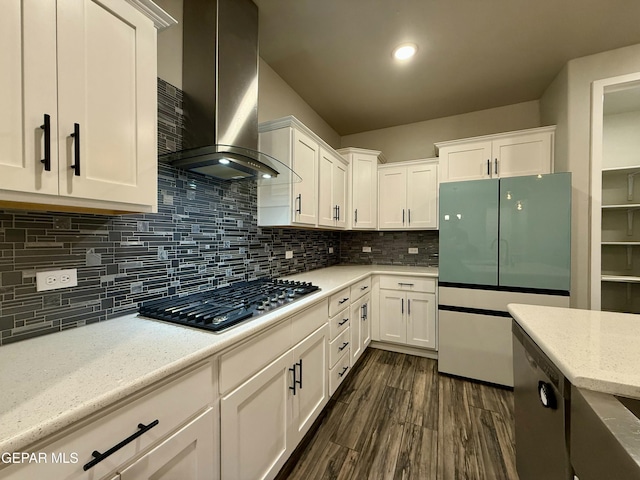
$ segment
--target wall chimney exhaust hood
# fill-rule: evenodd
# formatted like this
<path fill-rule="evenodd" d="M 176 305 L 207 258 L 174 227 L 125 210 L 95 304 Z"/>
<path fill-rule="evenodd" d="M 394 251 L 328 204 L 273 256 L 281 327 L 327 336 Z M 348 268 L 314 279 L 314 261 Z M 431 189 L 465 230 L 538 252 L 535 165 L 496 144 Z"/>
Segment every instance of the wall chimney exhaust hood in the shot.
<path fill-rule="evenodd" d="M 300 177 L 282 162 L 258 150 L 258 8 L 251 0 L 183 0 L 183 105 L 184 115 L 183 150 L 160 155 L 159 160 L 179 168 L 226 180 L 254 178 L 272 183 L 289 183 L 300 181 Z"/>

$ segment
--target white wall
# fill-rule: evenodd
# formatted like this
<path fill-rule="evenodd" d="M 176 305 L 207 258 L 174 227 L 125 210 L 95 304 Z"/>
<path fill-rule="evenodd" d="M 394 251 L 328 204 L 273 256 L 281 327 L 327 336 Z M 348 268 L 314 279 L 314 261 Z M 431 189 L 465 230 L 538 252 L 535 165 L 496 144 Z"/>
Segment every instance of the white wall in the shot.
<path fill-rule="evenodd" d="M 609 115 L 604 116 L 603 125 L 603 146 L 602 167 L 636 166 L 640 164 L 640 111 L 629 112 Z"/>
<path fill-rule="evenodd" d="M 571 306 L 579 308 L 589 308 L 590 250 L 590 169 L 591 85 L 593 81 L 640 71 L 640 44 L 571 60 L 547 90 L 541 99 L 541 117 L 544 123 L 557 123 L 560 133 L 556 138 L 556 151 L 560 153 L 560 158 L 556 155 L 556 170 L 572 172 L 573 193 L 572 198 L 572 287 Z"/>
<path fill-rule="evenodd" d="M 259 82 L 258 119 L 259 123 L 290 115 L 294 116 L 330 145 L 335 148 L 340 148 L 341 142 L 340 135 L 326 122 L 263 60 L 259 61 Z"/>
<path fill-rule="evenodd" d="M 436 119 L 344 136 L 341 143 L 342 147 L 357 147 L 378 150 L 383 152 L 389 162 L 435 157 L 434 143 L 444 141 L 535 127 L 541 126 L 538 100 L 522 103 Z"/>

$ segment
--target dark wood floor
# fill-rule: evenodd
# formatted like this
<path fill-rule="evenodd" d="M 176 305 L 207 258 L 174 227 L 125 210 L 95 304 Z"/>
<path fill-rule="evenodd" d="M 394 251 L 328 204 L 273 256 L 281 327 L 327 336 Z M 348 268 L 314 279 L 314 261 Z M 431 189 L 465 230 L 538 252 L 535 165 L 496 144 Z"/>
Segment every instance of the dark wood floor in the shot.
<path fill-rule="evenodd" d="M 301 453 L 289 475 L 280 478 L 309 480 L 318 479 L 407 479 L 516 480 L 512 391 L 438 374 L 436 361 L 428 359 L 369 348 L 329 404 L 320 426 Z"/>

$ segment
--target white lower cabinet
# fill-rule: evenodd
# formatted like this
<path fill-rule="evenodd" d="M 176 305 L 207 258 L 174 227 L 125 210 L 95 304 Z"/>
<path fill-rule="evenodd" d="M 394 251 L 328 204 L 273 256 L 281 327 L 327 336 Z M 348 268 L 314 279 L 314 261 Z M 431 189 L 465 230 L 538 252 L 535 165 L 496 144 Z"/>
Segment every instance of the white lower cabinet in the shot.
<path fill-rule="evenodd" d="M 258 372 L 221 400 L 221 476 L 225 479 L 241 479 L 252 480 L 273 478 L 279 471 L 320 412 L 328 400 L 328 364 L 327 351 L 328 327 L 326 324 Z"/>
<path fill-rule="evenodd" d="M 173 480 L 178 479 L 201 480 L 207 480 L 218 477 L 214 470 L 214 464 L 209 460 L 215 447 L 212 433 L 214 429 L 215 417 L 218 412 L 211 408 L 175 433 L 168 438 L 158 446 L 127 468 L 123 470 L 118 478 L 122 480 Z"/>
<path fill-rule="evenodd" d="M 435 288 L 435 279 L 414 279 L 403 277 L 394 277 L 386 276 L 381 277 L 379 295 L 379 306 L 380 310 L 378 316 L 380 341 L 383 341 L 431 349 L 436 349 L 437 311 Z"/>
<path fill-rule="evenodd" d="M 121 406 L 98 414 L 81 428 L 74 430 L 52 442 L 37 448 L 36 453 L 46 456 L 47 462 L 12 465 L 0 471 L 1 480 L 62 479 L 67 480 L 128 479 L 200 479 L 207 480 L 219 478 L 219 463 L 217 434 L 218 428 L 216 379 L 212 362 L 208 362 L 195 369 L 190 369 L 170 382 L 156 388 L 138 398 L 129 399 Z M 93 454 L 100 451 L 98 459 Z M 123 442 L 133 437 L 132 442 Z"/>
<path fill-rule="evenodd" d="M 351 366 L 355 364 L 371 341 L 371 322 L 369 318 L 371 302 L 371 295 L 367 294 L 362 297 L 351 304 L 351 322 L 350 329 L 351 333 L 350 337 L 351 355 Z"/>

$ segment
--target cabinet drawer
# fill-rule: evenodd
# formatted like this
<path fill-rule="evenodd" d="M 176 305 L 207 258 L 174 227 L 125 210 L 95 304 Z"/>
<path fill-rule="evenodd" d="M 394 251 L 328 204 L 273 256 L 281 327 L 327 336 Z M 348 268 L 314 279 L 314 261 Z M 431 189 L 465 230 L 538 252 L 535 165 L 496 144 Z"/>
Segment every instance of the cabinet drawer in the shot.
<path fill-rule="evenodd" d="M 348 328 L 350 323 L 350 309 L 347 307 L 341 312 L 337 315 L 329 320 L 330 341 L 335 340 L 336 336 Z"/>
<path fill-rule="evenodd" d="M 292 334 L 292 323 L 290 318 L 275 327 L 258 335 L 244 344 L 235 348 L 228 352 L 221 355 L 220 360 L 220 371 L 219 388 L 221 394 L 225 394 L 237 386 L 292 347 L 293 343 Z"/>
<path fill-rule="evenodd" d="M 329 378 L 329 396 L 332 396 L 336 390 L 344 380 L 349 372 L 350 367 L 351 369 L 350 361 L 351 357 L 350 353 L 350 349 L 349 347 L 345 349 L 346 353 L 337 363 L 334 367 L 330 369 Z"/>
<path fill-rule="evenodd" d="M 340 357 L 345 354 L 345 352 L 349 350 L 350 337 L 350 333 L 348 327 L 334 340 L 330 342 L 329 353 L 329 362 L 330 367 L 333 367 Z"/>
<path fill-rule="evenodd" d="M 327 323 L 327 318 L 326 314 L 327 310 L 327 301 L 324 300 L 301 312 L 300 312 L 292 317 L 292 345 L 302 340 L 323 325 Z"/>
<path fill-rule="evenodd" d="M 412 276 L 396 276 L 384 275 L 380 277 L 380 289 L 388 289 L 408 291 L 431 293 L 435 293 L 436 289 L 436 279 L 432 278 Z"/>
<path fill-rule="evenodd" d="M 214 375 L 212 365 L 207 364 L 109 413 L 43 448 L 39 448 L 37 452 L 47 456 L 47 463 L 35 463 L 14 465 L 0 472 L 3 479 L 10 480 L 57 478 L 72 480 L 85 480 L 102 478 L 134 458 L 165 437 L 199 411 L 204 409 L 214 401 Z M 157 419 L 158 423 L 140 436 L 85 472 L 82 467 L 93 459 L 92 452 L 95 450 L 104 453 L 139 430 L 138 424 L 149 425 Z M 71 463 L 76 458 L 78 463 Z M 65 460 L 69 463 L 58 463 Z"/>
<path fill-rule="evenodd" d="M 332 295 L 329 300 L 329 317 L 333 317 L 340 311 L 345 307 L 349 305 L 350 297 L 350 288 L 348 287 Z"/>
<path fill-rule="evenodd" d="M 367 278 L 360 281 L 350 286 L 350 296 L 352 302 L 371 290 L 371 277 L 367 277 Z"/>

